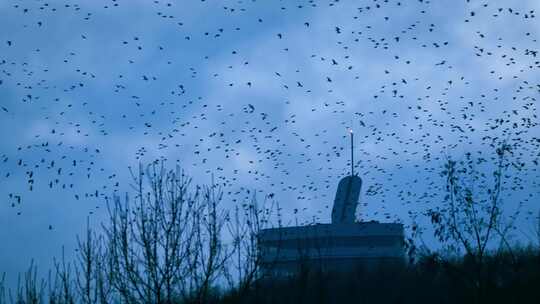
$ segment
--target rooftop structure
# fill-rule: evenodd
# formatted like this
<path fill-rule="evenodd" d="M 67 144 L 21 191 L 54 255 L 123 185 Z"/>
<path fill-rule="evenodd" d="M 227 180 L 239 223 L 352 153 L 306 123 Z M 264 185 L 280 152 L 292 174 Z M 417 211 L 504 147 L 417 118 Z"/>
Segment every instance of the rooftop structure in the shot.
<path fill-rule="evenodd" d="M 404 259 L 404 232 L 403 225 L 398 223 L 380 223 L 375 221 L 365 222 L 356 222 L 355 215 L 361 190 L 362 182 L 361 178 L 353 173 L 355 168 L 351 165 L 351 175 L 342 178 L 338 185 L 331 216 L 332 224 L 319 224 L 306 226 L 275 228 L 262 230 L 258 236 L 263 271 L 277 274 L 296 272 L 303 266 L 312 267 L 319 267 L 327 271 L 350 271 L 359 266 L 372 266 L 381 263 L 402 263 Z M 353 163 L 353 134 L 351 130 L 351 163 Z"/>

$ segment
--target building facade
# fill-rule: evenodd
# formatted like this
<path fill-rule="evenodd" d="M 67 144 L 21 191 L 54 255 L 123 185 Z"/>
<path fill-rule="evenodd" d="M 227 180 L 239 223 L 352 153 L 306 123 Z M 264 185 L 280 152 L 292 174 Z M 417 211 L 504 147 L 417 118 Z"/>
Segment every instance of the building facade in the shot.
<path fill-rule="evenodd" d="M 327 271 L 348 271 L 358 267 L 371 267 L 384 263 L 402 263 L 404 259 L 404 232 L 403 225 L 395 223 L 361 222 L 348 224 L 320 224 L 309 226 L 266 229 L 259 234 L 259 244 L 262 266 L 265 272 L 282 273 L 296 272 L 303 267 L 318 268 Z"/>
<path fill-rule="evenodd" d="M 340 181 L 335 197 L 331 224 L 318 224 L 306 226 L 273 228 L 262 230 L 258 236 L 259 252 L 263 271 L 272 274 L 285 274 L 297 272 L 304 267 L 320 269 L 324 271 L 352 271 L 359 267 L 372 267 L 383 264 L 394 263 L 404 263 L 404 226 L 399 223 L 380 223 L 375 221 L 363 222 L 355 222 L 355 214 L 362 183 L 361 179 L 355 175 L 350 175 Z"/>

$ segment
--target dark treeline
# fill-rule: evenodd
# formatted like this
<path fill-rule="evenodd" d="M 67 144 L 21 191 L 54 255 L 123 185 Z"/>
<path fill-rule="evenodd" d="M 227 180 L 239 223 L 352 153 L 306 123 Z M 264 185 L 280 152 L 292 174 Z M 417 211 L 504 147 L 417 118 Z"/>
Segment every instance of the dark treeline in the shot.
<path fill-rule="evenodd" d="M 540 254 L 538 249 L 528 248 L 508 252 L 500 252 L 487 255 L 483 263 L 483 275 L 479 281 L 473 277 L 477 265 L 468 258 L 458 258 L 448 259 L 435 254 L 421 257 L 414 263 L 400 266 L 390 265 L 367 270 L 359 268 L 345 274 L 335 273 L 325 273 L 314 270 L 300 271 L 297 275 L 279 280 L 262 280 L 255 283 L 247 293 L 228 292 L 219 303 L 412 303 L 540 303 Z"/>
<path fill-rule="evenodd" d="M 448 159 L 441 176 L 445 177 L 447 194 L 441 205 L 424 213 L 431 221 L 432 229 L 441 246 L 439 251 L 431 251 L 425 246 L 416 246 L 425 230 L 414 223 L 405 245 L 408 257 L 399 265 L 381 264 L 374 268 L 353 269 L 348 273 L 331 273 L 305 268 L 287 277 L 271 277 L 262 270 L 257 248 L 257 236 L 260 230 L 272 226 L 281 226 L 280 207 L 276 204 L 258 203 L 255 197 L 230 211 L 222 206 L 223 197 L 220 188 L 213 184 L 206 186 L 193 185 L 191 180 L 181 169 L 167 170 L 163 162 L 158 161 L 133 172 L 133 193 L 124 197 L 115 196 L 107 202 L 109 218 L 100 229 L 93 230 L 88 227 L 86 234 L 79 238 L 75 261 L 67 261 L 64 256 L 57 260 L 45 279 L 38 277 L 37 265 L 32 264 L 26 272 L 20 275 L 16 289 L 7 289 L 4 276 L 0 277 L 0 303 L 246 303 L 540 303 L 540 219 L 537 224 L 538 244 L 533 242 L 527 247 L 512 245 L 510 237 L 517 214 L 506 216 L 502 209 L 501 193 L 505 190 L 504 179 L 509 163 L 507 156 L 512 150 L 503 143 L 496 152 L 493 181 L 480 192 L 474 192 L 470 182 L 479 180 L 483 175 L 475 170 L 474 161 L 470 156 L 459 162 Z"/>
<path fill-rule="evenodd" d="M 455 258 L 450 261 L 437 255 L 423 256 L 416 263 L 400 266 L 395 265 L 368 270 L 359 268 L 346 274 L 320 272 L 316 270 L 304 270 L 293 276 L 278 279 L 260 278 L 241 288 L 211 288 L 204 299 L 184 299 L 180 297 L 170 300 L 154 301 L 150 303 L 332 303 L 540 303 L 540 254 L 537 248 L 524 248 L 511 253 L 501 252 L 488 255 L 483 266 L 485 270 L 482 289 L 475 285 L 471 275 L 475 267 L 468 258 Z M 7 303 L 125 303 L 120 294 L 111 293 L 109 299 L 94 299 L 88 302 L 87 294 L 78 286 L 53 285 L 52 290 L 38 281 L 33 269 L 24 275 L 24 282 L 13 299 L 2 299 Z M 99 290 L 92 290 L 91 295 L 99 295 Z M 142 300 L 135 300 L 131 303 L 149 303 Z M 71 278 L 73 284 L 78 279 Z"/>

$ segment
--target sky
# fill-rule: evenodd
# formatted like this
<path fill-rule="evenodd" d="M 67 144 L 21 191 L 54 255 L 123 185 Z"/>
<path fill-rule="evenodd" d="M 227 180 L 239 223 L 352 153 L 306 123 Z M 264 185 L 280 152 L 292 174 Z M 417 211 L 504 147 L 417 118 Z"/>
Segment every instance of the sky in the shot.
<path fill-rule="evenodd" d="M 219 183 L 225 194 L 222 204 L 226 209 L 245 202 L 255 193 L 260 201 L 273 200 L 279 203 L 286 224 L 328 222 L 338 180 L 350 173 L 349 128 L 355 133 L 355 170 L 364 181 L 357 217 L 362 220 L 397 221 L 409 226 L 413 219 L 427 223 L 423 214 L 443 201 L 445 180 L 440 174 L 447 158 L 461 160 L 471 152 L 489 185 L 496 145 L 505 139 L 514 147 L 503 190 L 505 213 L 521 208 L 515 237 L 527 242 L 539 207 L 538 162 L 540 155 L 540 135 L 537 100 L 540 91 L 538 41 L 540 26 L 536 15 L 540 2 L 534 0 L 466 1 L 421 0 L 227 1 L 208 0 L 162 1 L 138 0 L 18 1 L 0 0 L 0 237 L 0 269 L 11 281 L 34 260 L 43 269 L 50 267 L 53 257 L 73 255 L 77 235 L 85 229 L 87 219 L 96 228 L 107 218 L 105 198 L 131 191 L 129 169 L 162 158 L 171 169 L 178 165 L 199 184 Z"/>

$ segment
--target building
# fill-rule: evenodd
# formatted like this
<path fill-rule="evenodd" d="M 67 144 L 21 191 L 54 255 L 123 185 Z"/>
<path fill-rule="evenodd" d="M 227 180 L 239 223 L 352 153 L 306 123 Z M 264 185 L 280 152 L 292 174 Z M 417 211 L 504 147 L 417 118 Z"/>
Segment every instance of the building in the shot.
<path fill-rule="evenodd" d="M 259 252 L 261 259 L 263 272 L 277 274 L 294 273 L 303 267 L 316 268 L 326 271 L 350 271 L 358 267 L 368 267 L 388 263 L 404 263 L 404 232 L 403 225 L 398 223 L 380 223 L 375 221 L 365 222 L 355 222 L 355 215 L 362 184 L 361 178 L 357 176 L 351 168 L 351 175 L 343 178 L 339 183 L 332 212 L 332 224 L 318 224 L 307 226 L 274 228 L 262 230 L 258 236 Z M 351 133 L 351 152 L 353 145 L 353 138 Z"/>

